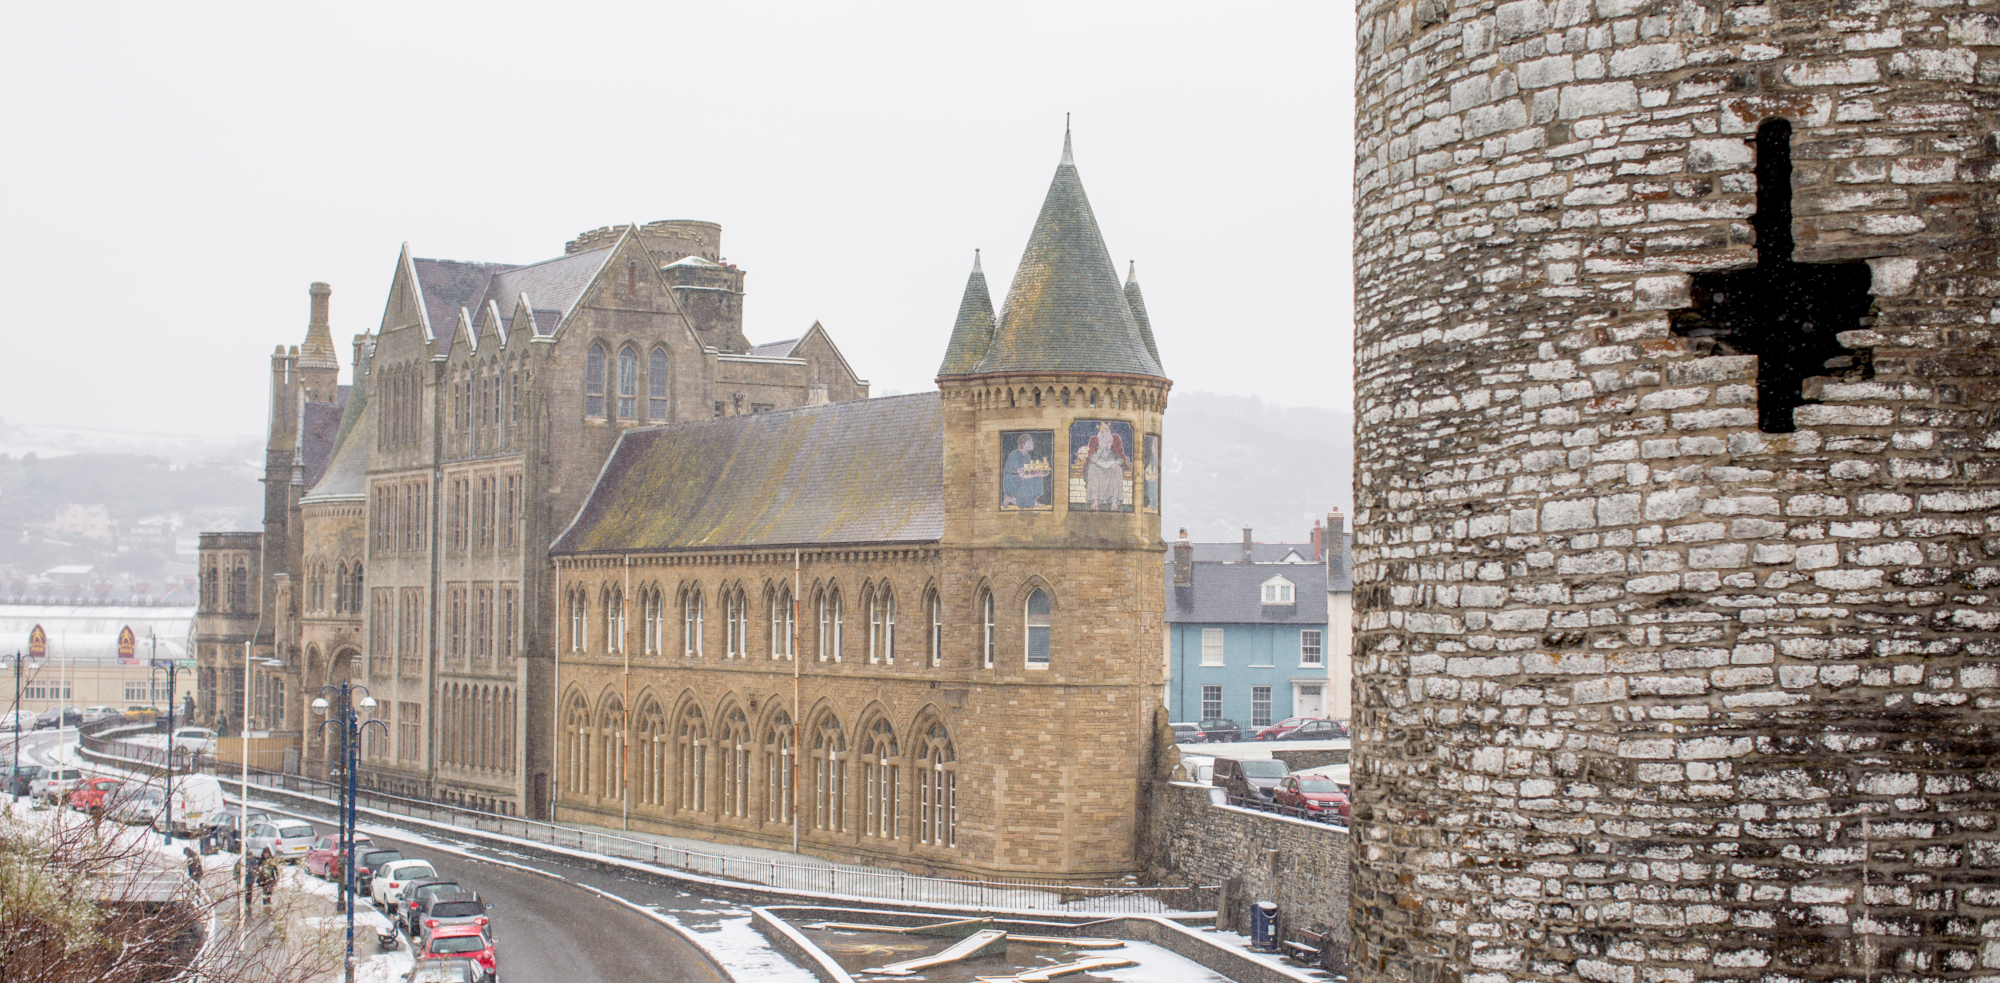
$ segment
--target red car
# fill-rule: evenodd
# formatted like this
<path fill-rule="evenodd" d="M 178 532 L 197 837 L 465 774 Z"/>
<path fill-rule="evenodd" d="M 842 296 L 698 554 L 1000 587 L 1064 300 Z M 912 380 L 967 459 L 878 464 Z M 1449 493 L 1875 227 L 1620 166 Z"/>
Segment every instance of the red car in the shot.
<path fill-rule="evenodd" d="M 452 958 L 469 958 L 476 962 L 489 981 L 497 979 L 497 968 L 493 944 L 485 925 L 471 924 L 442 925 L 433 930 L 427 942 L 415 956 L 417 960 Z"/>
<path fill-rule="evenodd" d="M 91 778 L 79 783 L 70 793 L 68 802 L 71 808 L 86 812 L 98 812 L 104 808 L 107 795 L 120 786 L 123 781 L 115 778 Z"/>
<path fill-rule="evenodd" d="M 335 835 L 321 836 L 308 850 L 304 861 L 307 872 L 312 875 L 323 878 L 331 878 L 339 852 L 339 837 Z M 354 836 L 354 850 L 357 854 L 369 850 L 373 846 L 371 838 L 366 834 L 356 832 Z"/>
<path fill-rule="evenodd" d="M 1341 820 L 1349 818 L 1350 806 L 1348 796 L 1340 784 L 1322 775 L 1307 773 L 1286 776 L 1272 794 L 1273 804 L 1283 810 L 1294 810 L 1298 816 L 1332 822 L 1336 813 Z"/>
<path fill-rule="evenodd" d="M 1286 718 L 1261 729 L 1252 738 L 1259 741 L 1271 740 L 1292 729 L 1318 718 L 1297 716 Z"/>

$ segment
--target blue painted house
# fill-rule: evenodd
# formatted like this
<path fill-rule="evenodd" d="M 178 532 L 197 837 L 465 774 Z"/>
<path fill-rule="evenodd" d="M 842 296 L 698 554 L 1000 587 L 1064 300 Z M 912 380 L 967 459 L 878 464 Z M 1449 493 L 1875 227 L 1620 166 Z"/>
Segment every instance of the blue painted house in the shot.
<path fill-rule="evenodd" d="M 1182 537 L 1170 552 L 1166 591 L 1167 704 L 1171 720 L 1191 722 L 1217 716 L 1233 719 L 1248 732 L 1289 716 L 1327 716 L 1333 705 L 1329 702 L 1328 567 L 1318 543 L 1254 544 L 1246 528 L 1244 544 L 1195 544 Z"/>

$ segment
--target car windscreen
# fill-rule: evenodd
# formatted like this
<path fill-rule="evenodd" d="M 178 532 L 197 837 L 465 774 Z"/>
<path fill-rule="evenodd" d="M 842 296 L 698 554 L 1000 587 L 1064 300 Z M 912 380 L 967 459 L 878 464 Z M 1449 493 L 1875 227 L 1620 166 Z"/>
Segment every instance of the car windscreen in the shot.
<path fill-rule="evenodd" d="M 475 901 L 446 902 L 433 905 L 430 911 L 430 916 L 436 918 L 458 918 L 479 916 L 483 911 L 483 904 Z"/>
<path fill-rule="evenodd" d="M 431 895 L 442 893 L 464 893 L 461 885 L 451 882 L 437 882 L 424 884 L 417 887 L 417 891 L 419 900 L 427 898 Z"/>
<path fill-rule="evenodd" d="M 376 851 L 363 854 L 363 862 L 372 866 L 376 866 L 403 859 L 400 853 L 396 851 L 390 850 L 388 851 Z"/>
<path fill-rule="evenodd" d="M 1239 762 L 1239 768 L 1246 777 L 1257 778 L 1281 778 L 1288 774 L 1288 768 L 1284 763 L 1274 760 L 1251 760 Z"/>
<path fill-rule="evenodd" d="M 1340 785 L 1330 780 L 1308 780 L 1299 782 L 1299 788 L 1301 792 L 1314 793 L 1332 793 L 1341 791 Z"/>
<path fill-rule="evenodd" d="M 437 938 L 432 941 L 430 952 L 441 954 L 478 953 L 485 948 L 485 942 L 482 936 L 476 935 Z"/>
<path fill-rule="evenodd" d="M 298 824 L 300 825 L 286 825 L 278 827 L 280 836 L 286 839 L 310 839 L 315 832 L 310 825 Z"/>
<path fill-rule="evenodd" d="M 414 865 L 397 870 L 393 875 L 399 880 L 411 880 L 435 877 L 435 871 L 427 865 Z"/>

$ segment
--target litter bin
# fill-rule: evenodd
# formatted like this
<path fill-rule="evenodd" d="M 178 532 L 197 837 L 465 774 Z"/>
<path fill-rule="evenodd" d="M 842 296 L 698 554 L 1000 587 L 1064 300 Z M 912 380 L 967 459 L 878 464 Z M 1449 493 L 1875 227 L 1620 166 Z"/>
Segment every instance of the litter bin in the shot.
<path fill-rule="evenodd" d="M 1275 950 L 1277 946 L 1277 935 L 1278 905 L 1272 902 L 1264 901 L 1251 904 L 1251 947 L 1260 950 Z"/>

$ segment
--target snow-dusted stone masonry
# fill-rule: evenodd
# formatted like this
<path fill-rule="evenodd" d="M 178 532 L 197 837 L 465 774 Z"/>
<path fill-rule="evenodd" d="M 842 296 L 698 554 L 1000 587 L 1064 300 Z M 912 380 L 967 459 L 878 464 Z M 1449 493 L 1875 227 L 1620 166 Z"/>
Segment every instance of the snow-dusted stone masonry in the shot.
<path fill-rule="evenodd" d="M 1957 979 L 2000 971 L 2000 406 L 2000 269 L 1996 269 L 2000 8 L 1991 0 L 1844 0 L 1756 5 L 1659 0 L 1361 1 L 1359 30 L 1357 244 L 1356 782 L 1353 959 L 1357 981 Z"/>

